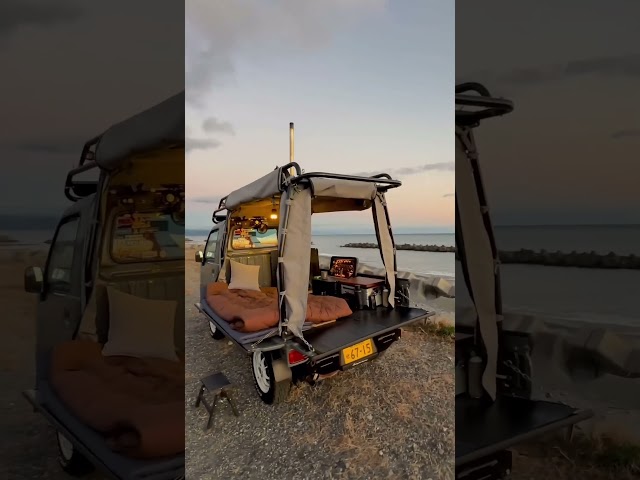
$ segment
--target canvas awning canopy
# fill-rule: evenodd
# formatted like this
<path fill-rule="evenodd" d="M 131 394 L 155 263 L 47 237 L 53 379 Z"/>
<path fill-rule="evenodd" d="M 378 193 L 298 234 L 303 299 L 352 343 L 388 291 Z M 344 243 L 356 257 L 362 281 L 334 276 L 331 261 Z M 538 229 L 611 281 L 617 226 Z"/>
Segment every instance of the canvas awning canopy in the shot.
<path fill-rule="evenodd" d="M 99 139 L 95 152 L 95 162 L 101 169 L 112 170 L 116 168 L 125 160 L 133 155 L 149 151 L 177 145 L 184 145 L 185 138 L 184 134 L 185 124 L 184 103 L 185 95 L 183 91 L 156 105 L 130 118 L 112 126 L 103 133 Z"/>
<path fill-rule="evenodd" d="M 270 198 L 281 193 L 283 179 L 282 168 L 276 168 L 275 170 L 243 187 L 232 192 L 224 200 L 224 206 L 231 211 L 242 205 Z"/>
<path fill-rule="evenodd" d="M 372 207 L 372 218 L 379 244 L 387 282 L 390 292 L 395 292 L 397 269 L 395 255 L 395 249 L 383 187 L 379 188 L 375 181 L 370 179 L 342 178 L 309 174 L 306 178 L 294 179 L 287 187 L 280 198 L 278 257 L 278 290 L 281 297 L 280 328 L 286 327 L 291 333 L 304 340 L 302 331 L 307 309 L 307 300 L 310 263 L 311 227 L 311 216 L 318 211 L 360 210 Z M 393 307 L 395 295 L 389 294 L 389 302 Z M 395 185 L 399 185 L 398 181 L 393 181 Z"/>
<path fill-rule="evenodd" d="M 213 221 L 217 223 L 218 213 L 226 209 L 230 217 L 265 217 L 270 226 L 278 226 L 278 288 L 280 299 L 280 329 L 286 328 L 295 335 L 304 340 L 302 330 L 306 315 L 310 261 L 311 231 L 311 217 L 313 213 L 361 210 L 372 208 L 374 224 L 390 292 L 395 292 L 397 270 L 394 244 L 385 197 L 386 190 L 400 186 L 401 182 L 385 174 L 369 177 L 360 177 L 317 172 L 303 173 L 298 164 L 292 163 L 277 168 L 266 175 L 224 197 L 213 215 Z M 396 295 L 390 294 L 389 303 L 393 306 Z M 278 214 L 277 219 L 270 218 L 274 208 Z M 298 175 L 289 175 L 289 169 L 294 169 Z"/>
<path fill-rule="evenodd" d="M 333 178 L 318 176 L 305 179 L 304 183 L 311 188 L 312 204 L 312 213 L 322 213 L 344 211 L 358 211 L 370 208 L 378 190 L 376 183 L 357 179 Z M 234 212 L 234 215 L 255 216 L 267 216 L 274 204 L 278 208 L 281 194 L 285 189 L 285 178 L 280 167 L 253 182 L 229 194 L 224 200 L 223 204 L 226 209 Z"/>

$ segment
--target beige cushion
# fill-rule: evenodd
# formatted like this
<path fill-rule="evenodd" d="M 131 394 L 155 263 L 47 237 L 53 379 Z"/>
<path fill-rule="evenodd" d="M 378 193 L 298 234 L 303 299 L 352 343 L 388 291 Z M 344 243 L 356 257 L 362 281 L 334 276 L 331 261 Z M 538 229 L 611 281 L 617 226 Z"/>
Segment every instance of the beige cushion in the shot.
<path fill-rule="evenodd" d="M 124 293 L 112 287 L 108 287 L 109 315 L 109 323 L 108 340 L 104 346 L 102 352 L 104 356 L 121 356 L 161 358 L 178 361 L 174 341 L 174 325 L 177 302 L 168 300 L 151 300 Z"/>
<path fill-rule="evenodd" d="M 232 260 L 230 261 L 231 269 L 231 281 L 228 287 L 230 289 L 240 289 L 260 291 L 259 279 L 260 269 L 260 265 L 246 265 Z"/>

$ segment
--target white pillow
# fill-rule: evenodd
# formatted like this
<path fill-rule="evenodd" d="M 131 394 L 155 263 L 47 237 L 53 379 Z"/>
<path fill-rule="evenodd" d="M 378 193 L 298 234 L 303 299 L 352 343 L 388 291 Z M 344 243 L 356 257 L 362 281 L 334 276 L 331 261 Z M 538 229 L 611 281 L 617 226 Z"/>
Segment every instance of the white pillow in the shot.
<path fill-rule="evenodd" d="M 246 265 L 232 260 L 230 261 L 231 269 L 231 281 L 227 288 L 231 289 L 239 289 L 260 291 L 259 281 L 260 265 Z"/>
<path fill-rule="evenodd" d="M 101 351 L 104 356 L 126 356 L 142 358 L 161 358 L 178 361 L 174 341 L 174 326 L 177 302 L 168 300 L 151 300 L 127 294 L 108 286 L 109 316 L 108 340 Z"/>

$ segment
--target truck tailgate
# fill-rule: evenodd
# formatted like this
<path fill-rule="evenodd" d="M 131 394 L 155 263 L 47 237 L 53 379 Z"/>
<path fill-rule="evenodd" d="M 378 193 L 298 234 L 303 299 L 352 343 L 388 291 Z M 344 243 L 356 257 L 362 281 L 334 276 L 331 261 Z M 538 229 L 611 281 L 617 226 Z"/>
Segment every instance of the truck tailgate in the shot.
<path fill-rule="evenodd" d="M 456 466 L 460 465 L 508 448 L 514 445 L 549 432 L 573 425 L 592 416 L 592 412 L 578 410 L 567 405 L 550 402 L 508 397 L 498 397 L 496 401 L 490 404 L 473 399 L 466 395 L 456 397 L 455 413 L 456 417 Z"/>

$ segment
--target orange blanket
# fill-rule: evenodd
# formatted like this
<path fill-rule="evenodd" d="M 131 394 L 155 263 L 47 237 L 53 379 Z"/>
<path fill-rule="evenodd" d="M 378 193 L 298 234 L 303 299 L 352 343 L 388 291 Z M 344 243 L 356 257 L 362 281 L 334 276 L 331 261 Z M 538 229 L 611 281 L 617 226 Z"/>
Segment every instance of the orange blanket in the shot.
<path fill-rule="evenodd" d="M 177 362 L 161 359 L 142 359 L 130 357 L 103 357 L 101 352 L 102 346 L 96 342 L 75 340 L 61 344 L 54 349 L 52 359 L 51 382 L 54 389 L 63 402 L 85 423 L 105 436 L 108 444 L 113 450 L 130 457 L 149 458 L 180 454 L 185 451 L 184 434 L 185 427 L 184 412 L 184 360 Z"/>
<path fill-rule="evenodd" d="M 273 287 L 261 288 L 261 291 L 230 289 L 224 282 L 217 282 L 207 285 L 207 303 L 221 318 L 230 323 L 233 329 L 243 332 L 254 332 L 277 326 L 279 319 L 277 296 L 277 289 Z M 330 296 L 316 296 L 308 294 L 306 321 L 317 324 L 335 320 L 348 316 L 353 313 L 344 299 Z"/>

